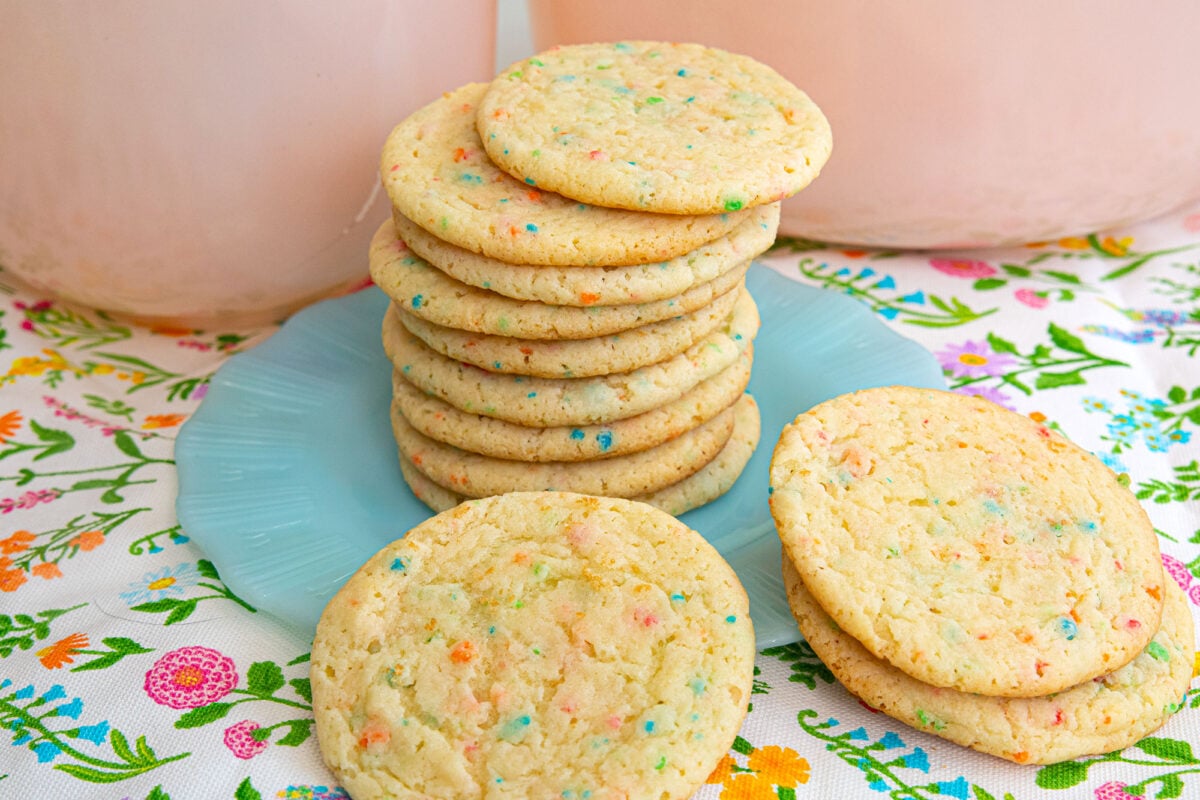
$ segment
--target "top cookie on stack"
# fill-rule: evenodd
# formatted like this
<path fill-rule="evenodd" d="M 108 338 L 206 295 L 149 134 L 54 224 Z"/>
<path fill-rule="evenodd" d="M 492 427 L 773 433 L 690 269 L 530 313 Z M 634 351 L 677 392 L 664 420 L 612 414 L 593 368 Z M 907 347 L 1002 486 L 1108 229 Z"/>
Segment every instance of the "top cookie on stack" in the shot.
<path fill-rule="evenodd" d="M 517 490 L 554 489 L 646 499 L 675 514 L 716 498 L 733 484 L 757 444 L 760 424 L 753 400 L 744 396 L 759 319 L 743 280 L 751 260 L 774 242 L 781 200 L 809 183 L 829 155 L 829 125 L 806 96 L 772 70 L 748 58 L 701 46 L 635 42 L 557 48 L 513 66 L 491 83 L 465 85 L 412 114 L 393 129 L 381 154 L 381 177 L 393 204 L 393 219 L 378 231 L 370 253 L 372 278 L 394 302 L 384 322 L 385 348 L 395 367 L 393 424 L 406 481 L 434 509 L 470 498 Z"/>

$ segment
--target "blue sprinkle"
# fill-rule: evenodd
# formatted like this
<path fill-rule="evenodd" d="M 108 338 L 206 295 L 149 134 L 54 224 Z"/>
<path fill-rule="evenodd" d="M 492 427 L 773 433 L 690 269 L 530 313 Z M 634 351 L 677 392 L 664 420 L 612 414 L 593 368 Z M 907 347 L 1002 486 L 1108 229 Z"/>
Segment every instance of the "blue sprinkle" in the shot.
<path fill-rule="evenodd" d="M 736 623 L 737 619 L 736 615 L 730 615 L 725 618 L 726 622 L 731 624 Z"/>
<path fill-rule="evenodd" d="M 602 451 L 608 451 L 613 446 L 613 436 L 611 431 L 604 431 L 596 435 L 596 439 Z"/>
<path fill-rule="evenodd" d="M 653 720 L 649 720 L 644 723 L 644 729 L 646 733 L 652 733 L 654 730 L 655 724 Z"/>
<path fill-rule="evenodd" d="M 1004 511 L 995 501 L 988 499 L 983 504 L 985 509 L 988 513 L 995 514 L 1002 516 L 1004 515 Z"/>
<path fill-rule="evenodd" d="M 578 429 L 573 429 L 570 433 L 570 438 L 577 441 L 585 438 L 585 434 L 582 430 Z"/>
<path fill-rule="evenodd" d="M 423 305 L 424 299 L 422 294 L 417 294 L 412 297 L 411 301 L 411 305 L 413 309 L 418 309 Z"/>
<path fill-rule="evenodd" d="M 530 177 L 527 177 L 523 180 L 529 185 L 536 185 L 534 179 Z"/>
<path fill-rule="evenodd" d="M 391 563 L 390 568 L 393 571 L 405 571 L 407 567 L 407 562 L 400 557 L 396 557 Z"/>
<path fill-rule="evenodd" d="M 1061 632 L 1068 641 L 1072 640 L 1076 637 L 1078 630 L 1076 623 L 1072 619 L 1065 617 L 1059 619 L 1059 627 Z"/>
<path fill-rule="evenodd" d="M 494 369 L 498 370 L 502 369 L 502 362 L 498 361 L 494 361 L 493 364 Z"/>
<path fill-rule="evenodd" d="M 534 392 L 530 392 L 527 394 L 527 398 L 531 399 L 536 397 L 537 396 L 537 392 L 535 390 Z"/>
<path fill-rule="evenodd" d="M 671 602 L 684 602 L 686 599 L 684 595 L 679 592 L 674 592 L 670 597 Z"/>
<path fill-rule="evenodd" d="M 686 69 L 681 68 L 676 72 L 677 76 L 683 77 L 687 75 Z"/>
<path fill-rule="evenodd" d="M 535 224 L 531 223 L 527 223 L 525 226 L 526 231 L 533 232 L 537 232 L 538 228 Z"/>
<path fill-rule="evenodd" d="M 496 629 L 494 625 L 489 627 L 488 632 L 489 635 L 494 635 Z"/>
<path fill-rule="evenodd" d="M 1097 527 L 1096 523 L 1092 521 L 1079 521 L 1078 526 L 1082 531 L 1091 533 L 1096 531 Z"/>

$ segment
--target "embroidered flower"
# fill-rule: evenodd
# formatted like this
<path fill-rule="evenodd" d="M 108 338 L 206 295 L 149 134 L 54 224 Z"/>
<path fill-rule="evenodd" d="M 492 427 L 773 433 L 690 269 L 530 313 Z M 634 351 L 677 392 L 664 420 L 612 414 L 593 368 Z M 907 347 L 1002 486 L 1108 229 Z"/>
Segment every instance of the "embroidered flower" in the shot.
<path fill-rule="evenodd" d="M 235 665 L 232 659 L 215 650 L 200 646 L 190 646 L 169 652 L 158 660 L 146 674 L 144 688 L 149 697 L 157 703 L 178 709 L 199 707 L 215 701 L 229 694 L 237 684 L 238 678 Z"/>
<path fill-rule="evenodd" d="M 183 562 L 173 567 L 167 566 L 155 571 L 145 573 L 139 581 L 129 583 L 130 591 L 120 592 L 120 596 L 129 606 L 160 600 L 169 596 L 178 596 L 184 594 L 184 589 L 196 585 L 202 576 L 190 562 Z"/>
<path fill-rule="evenodd" d="M 21 414 L 18 410 L 11 410 L 0 417 L 0 443 L 6 443 L 10 437 L 14 435 L 19 429 L 23 418 Z"/>
<path fill-rule="evenodd" d="M 18 530 L 6 538 L 0 541 L 0 553 L 9 555 L 24 551 L 37 537 L 27 530 Z"/>
<path fill-rule="evenodd" d="M 724 782 L 724 786 L 719 796 L 723 800 L 777 800 L 778 796 L 774 785 L 758 774 L 751 772 L 744 772 L 733 775 Z"/>
<path fill-rule="evenodd" d="M 259 741 L 254 738 L 253 733 L 260 728 L 259 723 L 247 719 L 232 725 L 224 731 L 223 742 L 238 759 L 249 759 L 264 751 L 270 745 L 266 739 Z"/>
<path fill-rule="evenodd" d="M 74 633 L 48 646 L 37 651 L 36 655 L 44 667 L 48 669 L 57 669 L 67 664 L 73 663 L 72 655 L 80 650 L 88 647 L 89 643 L 87 636 L 81 633 Z"/>
<path fill-rule="evenodd" d="M 768 745 L 754 750 L 749 757 L 748 766 L 769 782 L 773 784 L 791 787 L 805 783 L 809 780 L 811 769 L 808 761 L 790 748 Z"/>
<path fill-rule="evenodd" d="M 62 577 L 62 572 L 59 566 L 56 562 L 43 562 L 32 567 L 31 572 L 36 576 L 48 580 Z"/>
<path fill-rule="evenodd" d="M 995 353 L 986 342 L 967 341 L 961 344 L 949 344 L 935 355 L 943 367 L 954 377 L 979 377 L 1000 375 L 1016 365 L 1016 361 L 1009 353 Z"/>
<path fill-rule="evenodd" d="M 1011 403 L 1009 396 L 998 389 L 992 387 L 972 385 L 957 388 L 955 392 L 966 395 L 982 397 L 1010 410 L 1017 410 Z"/>
<path fill-rule="evenodd" d="M 1037 309 L 1045 308 L 1050 302 L 1049 298 L 1028 288 L 1022 288 L 1015 291 L 1014 295 L 1016 300 L 1029 307 Z"/>
<path fill-rule="evenodd" d="M 182 414 L 155 414 L 147 416 L 141 427 L 144 429 L 160 429 L 178 426 L 186 419 L 186 415 Z"/>
<path fill-rule="evenodd" d="M 105 535 L 103 531 L 97 530 L 89 530 L 81 533 L 72 539 L 69 543 L 83 551 L 90 551 L 101 545 L 105 542 Z"/>
<path fill-rule="evenodd" d="M 14 592 L 27 581 L 26 573 L 20 569 L 0 569 L 0 591 L 7 592 Z"/>
<path fill-rule="evenodd" d="M 1132 796 L 1124 791 L 1125 783 L 1116 781 L 1109 781 L 1097 787 L 1094 791 L 1095 800 L 1128 800 Z"/>
<path fill-rule="evenodd" d="M 705 781 L 709 784 L 719 784 L 725 782 L 730 776 L 736 763 L 730 755 L 724 754 Z"/>
<path fill-rule="evenodd" d="M 978 260 L 936 258 L 929 261 L 930 266 L 943 273 L 957 277 L 976 279 L 991 277 L 996 274 L 997 270 L 986 262 Z"/>

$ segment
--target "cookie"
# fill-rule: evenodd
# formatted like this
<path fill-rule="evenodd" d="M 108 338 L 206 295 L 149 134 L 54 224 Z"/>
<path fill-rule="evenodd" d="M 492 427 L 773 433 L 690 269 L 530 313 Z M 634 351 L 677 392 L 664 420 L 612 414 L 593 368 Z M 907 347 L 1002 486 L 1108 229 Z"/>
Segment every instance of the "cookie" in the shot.
<path fill-rule="evenodd" d="M 816 177 L 829 156 L 833 142 L 828 121 L 807 95 L 771 68 L 747 56 L 696 44 L 633 41 L 560 46 L 513 64 L 491 83 L 478 106 L 477 127 L 490 159 L 507 172 L 535 186 L 586 202 L 629 209 L 679 214 L 720 213 L 775 202 L 797 193 Z"/>
<path fill-rule="evenodd" d="M 871 653 L 926 684 L 992 696 L 1031 697 L 1056 692 L 1118 669 L 1139 654 L 1159 627 L 1165 585 L 1156 535 L 1146 514 L 1131 493 L 1099 459 L 1032 420 L 974 395 L 896 386 L 864 390 L 821 403 L 782 429 L 770 466 L 770 506 L 779 535 L 809 591 L 833 619 Z"/>
<path fill-rule="evenodd" d="M 392 214 L 396 233 L 418 256 L 456 280 L 515 299 L 564 306 L 596 306 L 637 304 L 669 299 L 695 286 L 709 281 L 767 250 L 775 240 L 780 216 L 780 204 L 774 203 L 753 209 L 730 233 L 680 256 L 656 263 L 601 267 L 561 267 L 516 265 L 483 256 L 441 240 L 399 214 Z"/>
<path fill-rule="evenodd" d="M 606 423 L 640 414 L 675 400 L 700 383 L 733 364 L 757 334 L 759 319 L 756 306 L 748 292 L 741 292 L 729 321 L 697 344 L 673 358 L 629 372 L 583 378 L 539 378 L 490 372 L 443 357 L 402 328 L 386 327 L 383 331 L 383 347 L 389 359 L 411 384 L 461 410 L 527 426 L 544 427 Z"/>
<path fill-rule="evenodd" d="M 1121 750 L 1156 730 L 1179 708 L 1192 679 L 1194 639 L 1192 615 L 1186 597 L 1174 583 L 1167 580 L 1161 627 L 1133 661 L 1113 672 L 1047 697 L 1015 698 L 991 697 L 936 688 L 918 681 L 867 652 L 855 639 L 840 630 L 805 588 L 789 558 L 783 558 L 783 573 L 789 604 L 805 639 L 834 675 L 851 692 L 867 704 L 915 728 L 973 749 L 1020 763 L 1046 764 Z"/>
<path fill-rule="evenodd" d="M 466 497 L 483 497 L 515 491 L 557 490 L 618 497 L 634 497 L 656 491 L 691 475 L 713 460 L 731 436 L 734 422 L 733 409 L 727 409 L 711 419 L 660 445 L 631 454 L 596 460 L 568 462 L 527 462 L 495 458 L 465 451 L 429 438 L 419 433 L 399 414 L 392 415 L 392 428 L 400 454 L 436 483 Z"/>
<path fill-rule="evenodd" d="M 324 609 L 313 644 L 310 672 L 317 739 L 326 764 L 355 800 L 394 798 L 570 797 L 609 800 L 631 797 L 686 798 L 699 789 L 731 745 L 746 714 L 753 679 L 754 639 L 746 594 L 732 569 L 702 536 L 665 513 L 642 503 L 564 493 L 517 493 L 463 504 L 425 521 L 377 553 L 347 581 Z"/>
<path fill-rule="evenodd" d="M 427 437 L 468 451 L 503 459 L 526 461 L 578 461 L 630 454 L 661 444 L 703 423 L 737 402 L 749 381 L 753 356 L 751 344 L 733 364 L 685 393 L 676 400 L 638 415 L 606 423 L 580 426 L 530 427 L 462 411 L 416 388 L 397 372 L 393 373 L 393 413 L 401 413 L 413 428 Z"/>
<path fill-rule="evenodd" d="M 745 212 L 668 216 L 589 205 L 554 194 L 504 173 L 487 157 L 475 129 L 476 108 L 488 84 L 470 84 L 449 93 L 406 118 L 389 133 L 381 154 L 381 180 L 396 210 L 437 237 L 471 251 L 514 264 L 540 264 L 564 266 L 601 266 L 658 262 L 678 256 L 731 232 L 745 218 Z"/>
<path fill-rule="evenodd" d="M 649 494 L 637 496 L 631 499 L 646 503 L 676 516 L 713 501 L 732 488 L 751 457 L 758 443 L 760 434 L 760 419 L 757 404 L 747 393 L 734 406 L 734 425 L 730 438 L 714 459 L 693 474 L 675 483 Z M 404 479 L 417 498 L 435 512 L 444 511 L 469 499 L 436 483 L 401 455 L 399 465 Z"/>
<path fill-rule="evenodd" d="M 615 372 L 626 372 L 671 358 L 710 334 L 728 318 L 738 297 L 738 291 L 730 291 L 698 310 L 670 319 L 645 325 L 615 334 L 587 339 L 547 340 L 523 339 L 483 334 L 435 325 L 391 304 L 382 324 L 402 326 L 433 350 L 449 358 L 496 372 L 554 378 L 587 377 Z"/>
<path fill-rule="evenodd" d="M 638 304 L 581 307 L 548 305 L 543 303 L 516 300 L 457 281 L 423 260 L 398 239 L 391 224 L 384 222 L 372 239 L 369 256 L 369 271 L 374 282 L 401 308 L 429 322 L 445 327 L 491 335 L 532 339 L 579 339 L 610 335 L 702 309 L 740 284 L 749 266 L 748 261 L 729 269 L 707 282 L 693 286 L 682 293 L 665 299 Z"/>
<path fill-rule="evenodd" d="M 744 394 L 734 407 L 734 425 L 730 438 L 714 459 L 694 474 L 660 490 L 635 498 L 675 515 L 679 515 L 717 499 L 731 489 L 744 470 L 759 443 L 761 426 L 760 413 L 756 402 L 750 394 Z"/>

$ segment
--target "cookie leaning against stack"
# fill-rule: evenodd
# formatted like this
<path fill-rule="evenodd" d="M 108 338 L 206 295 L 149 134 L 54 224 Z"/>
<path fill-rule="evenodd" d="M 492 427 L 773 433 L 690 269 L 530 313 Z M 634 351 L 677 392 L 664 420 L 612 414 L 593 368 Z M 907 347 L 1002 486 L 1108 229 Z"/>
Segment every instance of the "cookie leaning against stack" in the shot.
<path fill-rule="evenodd" d="M 742 281 L 751 260 L 772 245 L 779 222 L 779 200 L 803 188 L 829 156 L 829 127 L 810 100 L 774 72 L 751 59 L 700 46 L 639 42 L 559 48 L 515 65 L 490 84 L 467 84 L 419 110 L 391 131 L 381 155 L 381 174 L 395 211 L 371 244 L 372 279 L 393 301 L 381 331 L 394 375 L 393 425 L 404 479 L 426 504 L 440 510 L 462 499 L 519 490 L 551 489 L 642 498 L 679 514 L 726 492 L 748 461 L 760 435 L 757 405 L 742 396 L 750 375 L 759 315 Z M 537 159 L 544 149 L 527 137 L 556 127 L 564 132 L 553 143 L 569 161 L 588 160 L 578 183 L 548 174 L 553 193 L 509 153 Z M 596 191 L 599 184 L 650 180 L 663 169 L 685 178 L 681 189 L 651 192 L 635 204 Z M 655 165 L 656 158 L 676 143 L 679 123 L 688 127 L 689 144 Z M 589 118 L 598 102 L 618 114 L 619 122 Z M 614 160 L 625 134 L 635 128 L 633 149 Z M 527 130 L 506 124 L 519 117 L 534 127 Z M 646 105 L 654 106 L 653 118 L 635 119 Z M 644 154 L 643 172 L 631 171 L 639 152 Z M 573 87 L 571 91 L 545 90 L 542 83 Z M 528 106 L 529 91 L 545 101 Z M 717 208 L 706 198 L 727 197 Z"/>
<path fill-rule="evenodd" d="M 754 669 L 754 636 L 745 593 L 732 569 L 702 537 L 666 513 L 641 503 L 557 492 L 507 495 L 469 502 L 427 520 L 373 556 L 330 601 L 317 628 L 310 669 L 316 730 L 325 762 L 356 799 L 517 797 L 686 798 L 699 788 L 729 748 L 746 713 Z"/>
<path fill-rule="evenodd" d="M 943 391 L 886 386 L 834 398 L 797 417 L 781 434 L 770 466 L 770 506 L 784 549 L 790 601 L 802 631 L 848 688 L 904 722 L 1020 763 L 1063 759 L 1127 746 L 1166 719 L 1191 678 L 1191 624 L 1180 625 L 1177 598 L 1167 595 L 1155 532 L 1135 497 L 1099 459 L 1031 420 L 985 400 Z M 1116 703 L 1130 725 L 1103 727 L 1099 736 L 1084 725 L 1097 701 L 1092 682 L 1130 687 Z"/>

